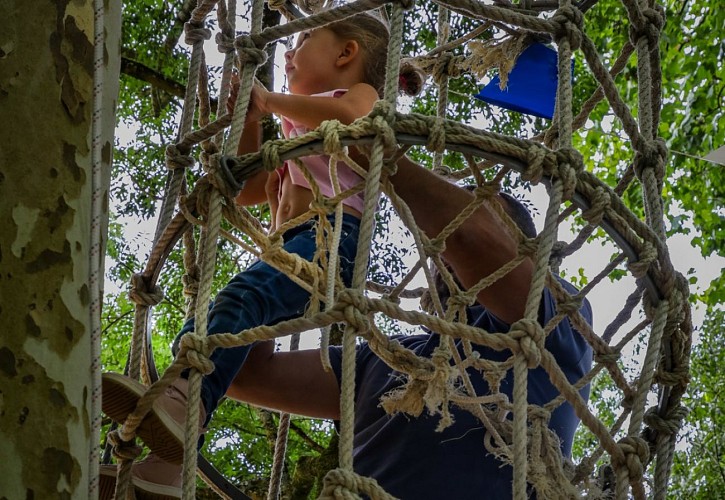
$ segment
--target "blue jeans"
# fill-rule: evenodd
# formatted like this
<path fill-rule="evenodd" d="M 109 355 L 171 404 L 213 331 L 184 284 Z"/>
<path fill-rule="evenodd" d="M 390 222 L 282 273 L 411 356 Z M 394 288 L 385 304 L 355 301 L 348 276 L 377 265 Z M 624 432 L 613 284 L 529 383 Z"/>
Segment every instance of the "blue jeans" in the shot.
<path fill-rule="evenodd" d="M 310 294 L 291 280 L 286 275 L 262 261 L 257 261 L 248 268 L 234 277 L 219 293 L 210 305 L 208 317 L 208 335 L 220 333 L 235 333 L 262 325 L 273 325 L 282 321 L 302 316 L 309 301 Z M 217 348 L 210 357 L 215 367 L 213 372 L 203 378 L 201 395 L 208 422 L 213 412 L 240 370 L 253 344 L 231 348 Z M 351 283 L 359 233 L 359 219 L 345 212 L 339 248 L 339 260 L 342 279 L 348 287 Z M 311 261 L 316 251 L 315 230 L 316 220 L 311 220 L 283 233 L 284 250 Z M 194 318 L 188 319 L 174 342 L 175 347 L 183 335 L 194 330 Z M 334 214 L 327 217 L 334 224 Z"/>

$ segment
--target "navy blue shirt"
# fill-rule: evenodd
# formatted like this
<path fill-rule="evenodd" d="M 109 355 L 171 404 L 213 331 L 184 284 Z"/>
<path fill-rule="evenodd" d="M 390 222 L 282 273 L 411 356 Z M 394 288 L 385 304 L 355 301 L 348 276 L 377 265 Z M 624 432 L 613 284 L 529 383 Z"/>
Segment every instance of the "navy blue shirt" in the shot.
<path fill-rule="evenodd" d="M 512 497 L 512 469 L 487 452 L 484 446 L 485 427 L 471 412 L 450 405 L 455 424 L 440 432 L 435 432 L 441 416 L 430 416 L 424 411 L 419 418 L 404 414 L 388 415 L 379 405 L 380 397 L 405 384 L 405 377 L 389 367 L 372 352 L 365 342 L 357 348 L 356 369 L 356 406 L 354 448 L 354 469 L 358 474 L 374 478 L 387 492 L 401 499 L 503 499 Z M 557 361 L 570 383 L 574 383 L 590 370 L 592 361 L 591 347 L 565 318 L 547 337 L 545 345 Z M 571 406 L 565 403 L 553 411 L 549 425 L 560 437 L 563 456 L 570 456 L 574 433 L 579 422 Z M 528 399 L 531 404 L 543 405 L 559 395 L 545 371 L 540 367 L 530 371 L 528 378 Z M 509 332 L 509 326 L 478 305 L 468 308 L 469 324 L 490 332 Z M 440 341 L 437 333 L 396 337 L 397 341 L 420 356 L 429 357 Z M 545 289 L 539 311 L 539 321 L 543 325 L 556 314 L 555 302 L 550 292 Z M 498 351 L 480 346 L 474 346 L 481 356 L 493 360 L 501 361 L 510 358 L 510 351 Z M 469 368 L 468 372 L 479 396 L 489 394 L 488 385 L 479 372 Z M 332 367 L 337 377 L 341 381 L 341 348 L 330 347 Z M 502 381 L 501 392 L 512 398 L 513 386 L 513 372 L 511 368 Z M 591 325 L 592 315 L 590 304 L 585 300 L 580 312 Z M 562 281 L 569 293 L 576 293 L 574 286 Z M 589 385 L 580 390 L 583 397 L 588 399 Z"/>

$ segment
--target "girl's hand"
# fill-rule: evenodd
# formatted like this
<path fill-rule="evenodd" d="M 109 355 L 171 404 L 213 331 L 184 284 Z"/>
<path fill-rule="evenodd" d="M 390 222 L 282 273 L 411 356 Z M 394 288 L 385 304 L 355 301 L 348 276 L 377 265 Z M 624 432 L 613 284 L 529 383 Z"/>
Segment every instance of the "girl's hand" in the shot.
<path fill-rule="evenodd" d="M 247 113 L 245 121 L 248 123 L 257 121 L 269 113 L 266 108 L 267 96 L 271 93 L 265 89 L 262 85 L 255 81 L 251 91 L 249 107 Z M 233 114 L 238 95 L 240 83 L 239 77 L 236 73 L 231 76 L 229 99 L 227 101 L 227 113 Z"/>
<path fill-rule="evenodd" d="M 267 107 L 267 100 L 270 93 L 263 85 L 255 81 L 251 91 L 249 108 L 247 112 L 246 122 L 256 121 L 269 114 Z"/>

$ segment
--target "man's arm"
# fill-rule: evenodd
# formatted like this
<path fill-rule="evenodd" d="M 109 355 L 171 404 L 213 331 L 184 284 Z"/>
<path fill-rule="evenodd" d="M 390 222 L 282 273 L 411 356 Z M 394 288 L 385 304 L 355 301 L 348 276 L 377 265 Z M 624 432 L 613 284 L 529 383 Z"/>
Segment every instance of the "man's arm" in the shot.
<path fill-rule="evenodd" d="M 258 406 L 314 418 L 339 419 L 339 401 L 340 391 L 337 379 L 332 371 L 326 372 L 322 366 L 319 349 L 287 352 L 274 352 L 274 341 L 266 341 L 255 344 L 226 395 L 232 398 Z"/>
<path fill-rule="evenodd" d="M 451 266 L 455 274 L 464 287 L 469 288 L 517 256 L 517 243 L 495 213 L 484 204 L 447 239 L 443 257 Z M 436 236 L 475 198 L 472 193 L 451 183 L 404 157 L 398 163 L 397 173 L 390 178 L 396 192 L 409 206 L 417 224 L 431 239 Z M 521 265 L 495 283 L 481 291 L 477 297 L 479 303 L 500 319 L 510 324 L 523 317 L 534 264 L 527 258 Z"/>

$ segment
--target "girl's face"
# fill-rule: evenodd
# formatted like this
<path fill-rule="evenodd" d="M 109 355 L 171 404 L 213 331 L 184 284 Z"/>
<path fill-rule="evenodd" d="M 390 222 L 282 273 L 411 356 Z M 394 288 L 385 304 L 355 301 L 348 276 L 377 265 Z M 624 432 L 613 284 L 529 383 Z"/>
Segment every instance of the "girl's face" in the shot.
<path fill-rule="evenodd" d="M 344 42 L 330 30 L 323 28 L 319 28 L 314 30 L 306 31 L 299 34 L 295 47 L 285 53 L 285 71 L 287 76 L 290 92 L 294 94 L 309 95 L 336 89 L 337 61 L 343 50 Z"/>

